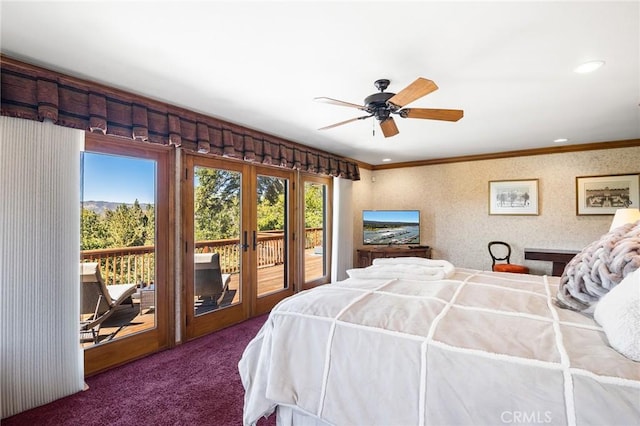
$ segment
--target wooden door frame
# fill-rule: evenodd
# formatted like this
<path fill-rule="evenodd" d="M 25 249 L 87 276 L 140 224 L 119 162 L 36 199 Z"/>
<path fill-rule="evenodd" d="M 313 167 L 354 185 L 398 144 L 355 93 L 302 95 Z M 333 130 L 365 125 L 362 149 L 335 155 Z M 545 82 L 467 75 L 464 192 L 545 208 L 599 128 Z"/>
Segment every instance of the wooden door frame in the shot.
<path fill-rule="evenodd" d="M 175 252 L 174 254 L 173 209 L 169 206 L 174 198 L 174 187 L 173 174 L 175 167 L 173 148 L 152 144 L 147 144 L 116 137 L 87 132 L 85 136 L 85 151 L 155 160 L 157 165 L 155 218 L 156 222 L 155 250 L 156 260 L 155 282 L 156 294 L 156 328 L 120 338 L 114 341 L 89 347 L 84 350 L 84 362 L 85 376 L 89 376 L 108 369 L 174 346 L 175 324 L 174 292 L 173 281 Z"/>
<path fill-rule="evenodd" d="M 187 341 L 229 326 L 249 318 L 250 314 L 250 307 L 244 300 L 251 295 L 247 268 L 242 266 L 247 263 L 247 252 L 241 251 L 240 291 L 242 299 L 241 303 L 224 308 L 200 317 L 194 316 L 193 294 L 195 241 L 194 240 L 194 178 L 193 174 L 195 167 L 202 167 L 235 171 L 242 174 L 241 195 L 241 202 L 243 206 L 246 201 L 245 188 L 247 177 L 249 173 L 248 165 L 242 162 L 201 155 L 190 152 L 183 152 L 181 168 L 181 231 L 182 249 L 180 253 L 182 265 L 181 293 L 182 297 L 181 334 Z M 241 224 L 247 223 L 250 214 L 249 209 L 241 208 Z"/>
<path fill-rule="evenodd" d="M 298 234 L 304 236 L 305 232 L 305 182 L 311 182 L 326 185 L 327 189 L 326 205 L 325 230 L 326 240 L 324 243 L 324 248 L 326 252 L 324 259 L 324 267 L 327 272 L 324 276 L 308 281 L 305 278 L 305 248 L 303 243 L 304 238 L 299 239 L 300 242 L 296 248 L 300 266 L 297 272 L 298 280 L 301 284 L 301 290 L 305 290 L 329 283 L 331 279 L 332 234 L 333 208 L 333 178 L 329 176 L 321 176 L 313 174 L 304 173 L 300 173 L 298 178 L 299 186 L 296 197 L 300 202 L 300 207 L 297 215 L 299 225 L 297 230 Z"/>
<path fill-rule="evenodd" d="M 263 166 L 232 159 L 223 158 L 183 151 L 181 169 L 181 235 L 183 251 L 179 254 L 182 258 L 182 280 L 181 293 L 183 297 L 181 321 L 180 327 L 185 340 L 190 340 L 255 316 L 268 312 L 279 301 L 293 294 L 296 289 L 294 243 L 296 220 L 296 195 L 295 191 L 296 177 L 295 171 L 276 167 Z M 253 283 L 257 283 L 257 253 L 250 248 L 246 251 L 242 251 L 240 279 L 243 302 L 237 306 L 227 307 L 207 315 L 208 319 L 193 316 L 193 304 L 188 302 L 193 299 L 193 291 L 189 283 L 193 283 L 194 223 L 192 215 L 194 206 L 193 170 L 196 166 L 238 171 L 243 174 L 241 189 L 242 217 L 241 239 L 245 230 L 250 244 L 253 230 L 257 231 L 257 218 L 255 206 L 252 201 L 257 190 L 256 185 L 258 175 L 281 177 L 289 180 L 288 197 L 289 206 L 288 217 L 290 228 L 288 234 L 288 289 L 269 294 L 258 298 Z"/>
<path fill-rule="evenodd" d="M 297 209 L 297 193 L 296 191 L 297 179 L 295 171 L 281 168 L 272 168 L 264 166 L 254 166 L 251 181 L 252 185 L 256 185 L 258 175 L 272 176 L 287 179 L 290 184 L 287 191 L 288 199 L 288 206 L 287 216 L 288 220 L 287 245 L 287 252 L 286 256 L 288 288 L 283 290 L 259 297 L 252 293 L 251 316 L 257 316 L 268 312 L 281 300 L 292 295 L 297 291 L 296 270 L 297 258 L 295 244 L 297 217 L 296 213 Z M 257 254 L 254 250 L 253 256 L 251 256 L 251 271 L 257 271 Z M 257 210 L 256 214 L 252 216 L 251 229 L 257 231 Z M 254 292 L 257 287 L 257 274 L 251 282 L 256 282 L 256 286 L 251 287 Z M 256 194 L 257 188 L 254 186 L 250 188 L 252 196 Z"/>

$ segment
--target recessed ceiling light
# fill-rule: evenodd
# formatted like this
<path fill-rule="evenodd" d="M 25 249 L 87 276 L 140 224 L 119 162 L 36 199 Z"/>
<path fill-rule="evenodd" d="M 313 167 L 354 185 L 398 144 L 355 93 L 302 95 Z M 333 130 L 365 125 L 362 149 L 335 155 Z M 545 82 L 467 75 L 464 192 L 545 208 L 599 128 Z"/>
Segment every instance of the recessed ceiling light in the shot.
<path fill-rule="evenodd" d="M 553 142 L 558 143 L 563 143 L 568 142 L 569 139 L 565 138 L 558 138 L 553 141 Z"/>
<path fill-rule="evenodd" d="M 388 162 L 393 161 L 389 158 L 385 158 L 381 160 L 384 162 Z"/>
<path fill-rule="evenodd" d="M 594 71 L 598 69 L 604 65 L 606 61 L 598 60 L 594 60 L 596 61 L 591 61 L 584 63 L 580 65 L 574 69 L 574 72 L 579 73 L 589 73 Z"/>

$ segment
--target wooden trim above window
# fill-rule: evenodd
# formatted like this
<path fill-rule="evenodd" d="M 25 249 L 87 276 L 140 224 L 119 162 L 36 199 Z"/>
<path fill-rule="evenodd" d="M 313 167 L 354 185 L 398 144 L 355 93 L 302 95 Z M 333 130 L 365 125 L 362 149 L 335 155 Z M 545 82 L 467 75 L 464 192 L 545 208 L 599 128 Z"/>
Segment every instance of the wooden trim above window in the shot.
<path fill-rule="evenodd" d="M 358 162 L 322 151 L 178 107 L 88 81 L 79 79 L 28 64 L 0 55 L 1 63 L 0 75 L 2 96 L 1 115 L 41 121 L 47 119 L 59 125 L 107 135 L 113 135 L 154 144 L 178 146 L 195 152 L 238 159 L 249 162 L 282 167 L 316 174 L 360 180 Z"/>

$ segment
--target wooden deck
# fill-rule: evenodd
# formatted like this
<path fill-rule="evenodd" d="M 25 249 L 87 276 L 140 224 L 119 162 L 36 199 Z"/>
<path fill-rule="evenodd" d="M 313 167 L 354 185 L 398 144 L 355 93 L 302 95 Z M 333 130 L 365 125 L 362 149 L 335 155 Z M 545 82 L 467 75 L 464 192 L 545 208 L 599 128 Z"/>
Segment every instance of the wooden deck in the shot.
<path fill-rule="evenodd" d="M 139 304 L 122 304 L 112 316 L 103 323 L 100 329 L 98 338 L 100 343 L 153 328 L 155 321 L 155 313 L 154 309 L 144 310 L 141 314 Z M 284 264 L 259 268 L 258 295 L 264 295 L 282 289 Z M 313 250 L 306 250 L 305 259 L 307 272 L 306 277 L 322 277 L 322 256 L 313 254 Z M 239 274 L 232 274 L 229 285 L 228 296 L 232 300 L 227 300 L 225 304 L 234 304 L 240 301 L 239 282 Z M 81 342 L 82 347 L 88 347 L 94 345 L 92 341 Z"/>

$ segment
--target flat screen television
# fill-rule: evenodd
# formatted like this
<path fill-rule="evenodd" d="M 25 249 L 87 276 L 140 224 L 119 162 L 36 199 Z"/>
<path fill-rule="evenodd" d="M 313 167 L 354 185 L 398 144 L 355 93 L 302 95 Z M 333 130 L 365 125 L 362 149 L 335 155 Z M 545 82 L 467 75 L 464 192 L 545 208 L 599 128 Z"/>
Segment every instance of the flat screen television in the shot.
<path fill-rule="evenodd" d="M 364 245 L 387 245 L 420 244 L 420 210 L 363 210 L 363 241 Z"/>

